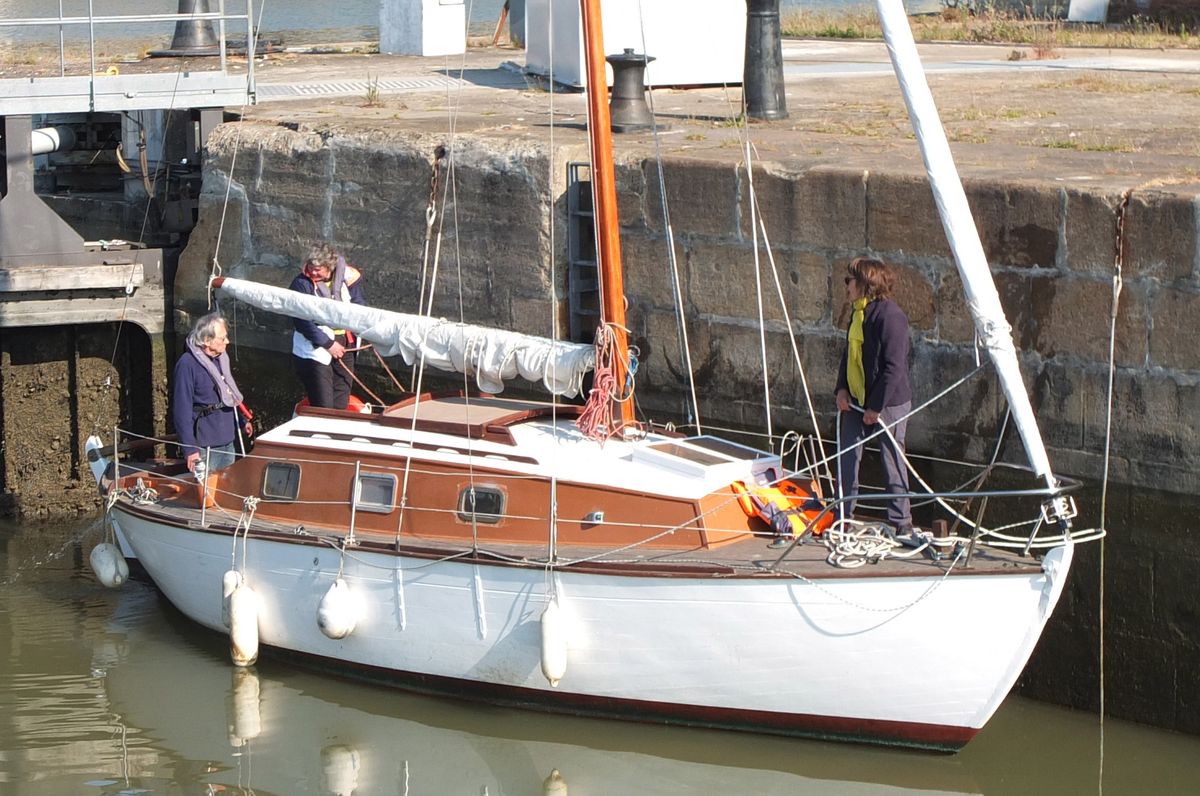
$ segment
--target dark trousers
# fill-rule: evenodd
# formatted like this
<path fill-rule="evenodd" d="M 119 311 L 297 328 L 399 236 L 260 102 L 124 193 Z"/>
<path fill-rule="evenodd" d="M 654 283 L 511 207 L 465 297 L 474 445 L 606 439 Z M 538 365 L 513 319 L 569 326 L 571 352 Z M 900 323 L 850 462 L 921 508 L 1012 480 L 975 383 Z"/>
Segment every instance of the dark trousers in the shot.
<path fill-rule="evenodd" d="M 293 356 L 294 368 L 304 387 L 311 406 L 346 410 L 352 389 L 356 352 L 347 352 L 341 360 L 334 359 L 330 364 L 323 364 L 317 361 Z M 338 341 L 345 345 L 345 337 L 339 334 Z"/>
<path fill-rule="evenodd" d="M 901 456 L 904 450 L 907 424 L 907 419 L 896 423 L 897 419 L 907 415 L 911 409 L 911 401 L 900 405 L 884 408 L 878 420 L 889 425 L 889 431 L 896 441 L 898 449 L 884 433 L 867 444 L 879 445 L 885 480 L 885 492 L 892 494 L 909 493 L 908 471 Z M 850 450 L 845 450 L 880 429 L 879 423 L 869 426 L 864 424 L 862 413 L 854 409 L 840 414 L 842 451 L 839 455 L 839 476 L 842 497 L 850 497 L 857 494 L 859 489 L 859 473 L 864 447 L 860 445 Z M 905 530 L 912 526 L 910 499 L 897 497 L 888 502 L 886 520 L 895 528 Z M 842 516 L 849 517 L 853 513 L 854 501 L 850 500 L 843 504 Z"/>

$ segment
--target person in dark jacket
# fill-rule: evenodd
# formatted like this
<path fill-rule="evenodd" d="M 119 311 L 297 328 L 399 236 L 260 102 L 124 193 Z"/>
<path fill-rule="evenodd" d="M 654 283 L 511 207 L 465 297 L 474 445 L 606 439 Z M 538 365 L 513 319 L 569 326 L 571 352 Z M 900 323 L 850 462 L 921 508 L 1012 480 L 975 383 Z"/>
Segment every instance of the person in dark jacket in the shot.
<path fill-rule="evenodd" d="M 174 368 L 172 396 L 172 418 L 189 470 L 194 472 L 198 462 L 205 461 L 211 472 L 233 464 L 235 456 L 235 443 L 242 423 L 247 436 L 252 433 L 251 425 L 241 412 L 243 397 L 233 378 L 226 349 L 228 344 L 228 328 L 226 320 L 217 312 L 200 317 L 187 339 L 186 349 Z"/>
<path fill-rule="evenodd" d="M 849 264 L 845 284 L 853 310 L 837 381 L 836 402 L 840 417 L 841 449 L 839 456 L 839 483 L 842 496 L 855 496 L 860 488 L 858 478 L 863 446 L 857 443 L 878 431 L 880 422 L 887 425 L 895 444 L 884 433 L 872 441 L 880 446 L 887 493 L 900 495 L 909 492 L 908 470 L 903 459 L 908 414 L 911 410 L 912 394 L 909 376 L 909 324 L 905 313 L 891 298 L 895 275 L 888 265 L 878 259 L 858 257 Z M 887 505 L 887 522 L 901 533 L 912 531 L 910 500 L 906 497 L 895 497 Z M 845 504 L 841 516 L 850 517 L 855 503 L 852 499 Z"/>
<path fill-rule="evenodd" d="M 346 330 L 338 330 L 303 319 L 295 318 L 292 350 L 294 367 L 304 387 L 311 406 L 346 410 L 353 385 L 356 358 L 354 334 Z M 329 243 L 317 243 L 310 251 L 300 274 L 293 279 L 290 288 L 297 292 L 365 305 L 361 273 L 351 265 Z"/>

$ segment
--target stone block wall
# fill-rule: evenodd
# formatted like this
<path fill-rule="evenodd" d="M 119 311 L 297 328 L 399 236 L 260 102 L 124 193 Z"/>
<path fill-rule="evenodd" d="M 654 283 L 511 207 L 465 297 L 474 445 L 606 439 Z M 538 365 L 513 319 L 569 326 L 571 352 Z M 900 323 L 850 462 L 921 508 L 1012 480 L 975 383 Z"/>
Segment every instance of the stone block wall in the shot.
<path fill-rule="evenodd" d="M 700 415 L 709 423 L 763 426 L 761 314 L 775 425 L 812 431 L 802 385 L 808 383 L 824 429 L 832 427 L 832 386 L 848 313 L 841 276 L 850 258 L 869 253 L 895 263 L 901 275 L 896 297 L 911 318 L 916 399 L 922 402 L 974 367 L 973 328 L 924 174 L 773 162 L 757 164 L 752 181 L 735 158 L 669 159 L 661 187 L 656 163 L 635 150 L 618 157 L 618 183 L 631 333 L 641 350 L 640 401 L 654 415 L 678 415 L 686 371 L 675 307 L 677 278 L 697 387 L 711 408 Z M 431 283 L 438 315 L 540 334 L 566 330 L 565 162 L 583 157 L 582 143 L 570 141 L 554 153 L 522 139 L 463 135 L 454 139 L 454 189 L 440 170 L 433 232 L 443 236 L 425 246 L 436 137 L 419 133 L 314 129 L 245 123 L 219 127 L 211 140 L 199 224 L 181 260 L 175 292 L 180 327 L 208 305 L 204 288 L 215 258 L 224 273 L 286 286 L 313 240 L 331 239 L 366 272 L 370 303 L 412 312 Z M 1118 220 L 1122 216 L 1122 286 L 1117 307 L 1111 473 L 1119 482 L 1200 495 L 1199 403 L 1200 350 L 1193 341 L 1200 296 L 1196 190 L 1131 188 L 1123 211 L 1124 189 L 967 179 L 965 187 L 1018 347 L 1031 396 L 1056 466 L 1068 475 L 1101 477 Z M 1004 406 L 993 378 L 982 374 L 909 426 L 913 449 L 976 460 L 990 449 Z M 241 333 L 269 348 L 288 349 L 289 323 L 240 306 L 233 309 Z M 670 219 L 677 276 L 673 279 L 663 197 Z M 1003 455 L 1020 462 L 1016 447 Z"/>

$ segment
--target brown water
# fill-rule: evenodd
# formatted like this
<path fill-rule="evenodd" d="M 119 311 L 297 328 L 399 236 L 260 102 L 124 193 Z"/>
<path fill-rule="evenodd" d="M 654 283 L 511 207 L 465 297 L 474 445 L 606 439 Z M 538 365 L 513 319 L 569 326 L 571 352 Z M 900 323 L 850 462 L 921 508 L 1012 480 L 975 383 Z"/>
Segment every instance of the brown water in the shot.
<path fill-rule="evenodd" d="M 1196 793 L 1200 778 L 1191 767 L 1200 755 L 1200 740 L 1112 720 L 1106 722 L 1102 783 L 1098 723 L 1095 717 L 1011 697 L 982 734 L 958 755 L 944 756 L 720 732 L 557 717 L 420 697 L 315 675 L 268 658 L 246 673 L 229 664 L 226 638 L 198 628 L 180 616 L 146 583 L 135 581 L 109 591 L 93 580 L 85 556 L 101 536 L 98 524 L 50 526 L 0 524 L 0 794 L 488 794 L 671 794 L 1076 793 L 1143 794 Z M 905 678 L 880 671 L 880 688 L 903 690 Z M 553 791 L 555 770 L 568 790 Z"/>

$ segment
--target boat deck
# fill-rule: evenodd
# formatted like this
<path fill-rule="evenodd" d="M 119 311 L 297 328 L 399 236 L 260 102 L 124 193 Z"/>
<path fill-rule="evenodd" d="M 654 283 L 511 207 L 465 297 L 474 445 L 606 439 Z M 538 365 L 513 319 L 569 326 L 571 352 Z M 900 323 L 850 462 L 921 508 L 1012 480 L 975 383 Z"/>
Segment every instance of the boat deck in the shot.
<path fill-rule="evenodd" d="M 617 548 L 599 545 L 558 545 L 555 568 L 623 575 L 652 575 L 656 577 L 779 577 L 813 579 L 880 577 L 927 577 L 939 573 L 962 575 L 1027 574 L 1042 569 L 1038 558 L 978 544 L 967 563 L 965 548 L 956 558 L 955 548 L 943 548 L 945 552 L 936 562 L 921 552 L 904 559 L 892 556 L 854 568 L 838 567 L 828 562 L 830 550 L 822 539 L 807 539 L 805 543 L 775 548 L 770 546 L 771 539 L 747 534 L 746 538 L 714 548 Z M 397 535 L 358 531 L 350 549 L 434 560 L 445 558 L 522 567 L 546 567 L 549 556 L 548 546 L 490 541 L 472 549 L 470 540 L 405 534 Z M 123 494 L 117 504 L 130 513 L 193 529 L 204 529 L 217 534 L 233 534 L 242 516 L 219 506 L 203 511 L 184 498 L 162 498 L 152 503 L 138 503 Z M 346 535 L 342 529 L 279 523 L 255 515 L 251 524 L 251 535 L 296 543 L 340 548 Z M 901 547 L 899 554 L 912 553 Z"/>

